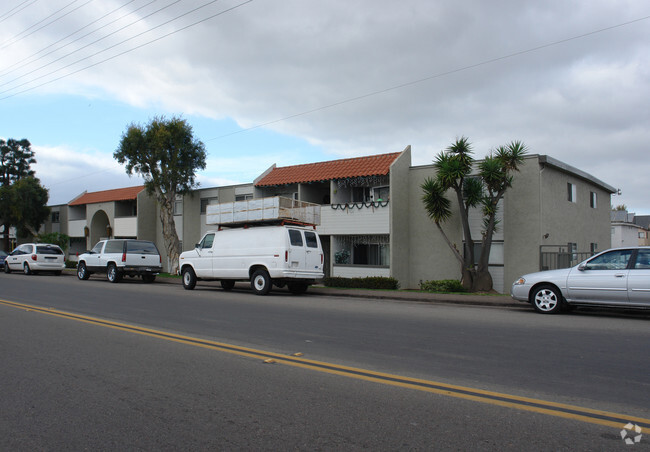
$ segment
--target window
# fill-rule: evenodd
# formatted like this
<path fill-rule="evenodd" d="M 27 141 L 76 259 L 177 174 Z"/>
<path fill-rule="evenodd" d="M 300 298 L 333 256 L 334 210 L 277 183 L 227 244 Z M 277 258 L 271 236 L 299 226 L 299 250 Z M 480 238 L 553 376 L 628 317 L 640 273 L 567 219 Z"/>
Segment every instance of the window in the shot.
<path fill-rule="evenodd" d="M 351 202 L 366 202 L 370 200 L 370 187 L 353 187 L 351 193 L 352 197 Z"/>
<path fill-rule="evenodd" d="M 316 235 L 314 232 L 305 232 L 305 238 L 306 244 L 308 248 L 318 248 L 318 243 Z"/>
<path fill-rule="evenodd" d="M 302 235 L 299 230 L 291 229 L 289 231 L 290 242 L 291 246 L 298 246 L 302 247 L 303 245 Z"/>
<path fill-rule="evenodd" d="M 100 253 L 102 249 L 103 243 L 104 242 L 99 242 L 93 247 L 92 252 L 95 253 Z"/>
<path fill-rule="evenodd" d="M 57 246 L 49 245 L 37 245 L 37 249 L 36 253 L 38 254 L 45 255 L 45 254 L 52 255 L 60 255 L 64 254 L 62 250 Z"/>
<path fill-rule="evenodd" d="M 597 194 L 594 192 L 590 192 L 590 207 L 593 208 L 597 208 Z"/>
<path fill-rule="evenodd" d="M 199 243 L 199 248 L 204 249 L 208 248 L 212 248 L 214 240 L 214 234 L 207 234 L 202 240 L 200 244 Z"/>
<path fill-rule="evenodd" d="M 204 215 L 207 211 L 207 206 L 213 204 L 217 204 L 218 200 L 218 197 L 213 197 L 209 198 L 202 198 L 200 201 L 200 213 Z"/>
<path fill-rule="evenodd" d="M 390 191 L 388 186 L 383 186 L 385 187 L 374 187 L 373 190 L 373 200 L 379 202 L 388 201 L 390 196 Z"/>
<path fill-rule="evenodd" d="M 576 201 L 576 187 L 575 185 L 571 183 L 567 183 L 567 189 L 568 201 L 571 202 L 575 203 Z"/>
<path fill-rule="evenodd" d="M 642 231 L 638 233 L 638 237 L 641 239 L 643 239 L 647 238 L 647 233 Z"/>
<path fill-rule="evenodd" d="M 650 269 L 650 250 L 644 249 L 639 249 L 636 261 L 634 268 L 637 269 Z"/>
<path fill-rule="evenodd" d="M 122 253 L 124 249 L 124 242 L 121 240 L 110 240 L 106 242 L 105 253 Z"/>
<path fill-rule="evenodd" d="M 176 195 L 176 197 L 174 203 L 174 210 L 173 214 L 176 215 L 182 215 L 183 211 L 183 199 L 182 195 Z"/>
<path fill-rule="evenodd" d="M 597 253 L 598 245 L 597 243 L 593 243 L 593 241 L 590 245 L 590 251 L 592 255 Z"/>
<path fill-rule="evenodd" d="M 619 270 L 626 269 L 633 250 L 617 250 L 602 254 L 588 261 L 586 268 L 592 270 Z"/>
<path fill-rule="evenodd" d="M 131 240 L 126 242 L 127 244 L 127 252 L 138 254 L 150 254 L 155 255 L 159 254 L 155 244 L 149 241 Z"/>
<path fill-rule="evenodd" d="M 241 194 L 235 196 L 235 201 L 243 201 L 253 199 L 253 194 Z"/>
<path fill-rule="evenodd" d="M 358 244 L 353 247 L 353 256 L 352 263 L 358 265 L 388 266 L 390 264 L 389 245 L 379 244 Z"/>
<path fill-rule="evenodd" d="M 53 211 L 51 214 L 51 222 L 54 223 L 59 223 L 60 221 L 60 212 L 58 211 Z"/>

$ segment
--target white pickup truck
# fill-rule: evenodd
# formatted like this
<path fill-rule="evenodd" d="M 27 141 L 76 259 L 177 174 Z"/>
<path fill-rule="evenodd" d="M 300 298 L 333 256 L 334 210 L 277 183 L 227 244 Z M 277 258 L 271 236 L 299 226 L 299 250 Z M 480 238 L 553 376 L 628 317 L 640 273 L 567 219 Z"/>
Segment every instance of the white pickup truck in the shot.
<path fill-rule="evenodd" d="M 130 239 L 110 239 L 100 241 L 89 251 L 80 255 L 77 268 L 77 275 L 80 280 L 87 280 L 92 273 L 100 272 L 106 274 L 108 281 L 115 283 L 119 282 L 123 276 L 141 276 L 144 283 L 151 283 L 162 270 L 162 263 L 160 254 L 155 244 L 149 241 Z"/>
<path fill-rule="evenodd" d="M 194 288 L 198 280 L 220 280 L 223 290 L 232 290 L 236 281 L 249 281 L 255 294 L 264 295 L 270 291 L 273 285 L 280 287 L 286 286 L 294 294 L 304 293 L 309 285 L 323 278 L 324 256 L 319 236 L 313 228 L 299 226 L 279 225 L 257 226 L 228 229 L 207 232 L 193 250 L 184 252 L 180 255 L 179 268 L 184 288 L 190 290 Z"/>

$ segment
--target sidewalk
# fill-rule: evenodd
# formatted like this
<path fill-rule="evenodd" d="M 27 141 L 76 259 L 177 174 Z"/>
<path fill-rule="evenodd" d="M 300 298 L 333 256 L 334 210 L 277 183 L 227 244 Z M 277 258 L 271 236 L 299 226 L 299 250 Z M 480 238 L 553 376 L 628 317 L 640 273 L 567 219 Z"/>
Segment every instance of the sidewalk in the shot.
<path fill-rule="evenodd" d="M 358 298 L 370 298 L 386 300 L 442 303 L 472 305 L 477 306 L 521 307 L 528 308 L 529 304 L 515 301 L 508 295 L 443 294 L 404 290 L 383 290 L 349 289 L 327 287 L 319 285 L 309 287 L 306 295 L 313 295 Z M 155 282 L 181 283 L 180 278 L 159 278 Z M 220 290 L 220 283 L 216 281 L 199 281 L 198 285 L 214 285 L 215 289 Z M 236 289 L 248 290 L 250 284 L 245 282 L 237 282 Z M 273 292 L 280 291 L 287 292 L 286 288 L 273 287 Z"/>

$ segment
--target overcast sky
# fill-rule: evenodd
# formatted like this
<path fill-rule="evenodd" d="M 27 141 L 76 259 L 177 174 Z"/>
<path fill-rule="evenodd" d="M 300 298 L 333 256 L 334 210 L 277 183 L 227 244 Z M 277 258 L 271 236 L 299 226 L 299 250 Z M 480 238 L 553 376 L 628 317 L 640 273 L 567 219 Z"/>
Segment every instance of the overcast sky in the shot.
<path fill-rule="evenodd" d="M 578 168 L 622 191 L 611 201 L 639 214 L 650 214 L 650 200 L 645 186 L 649 178 L 650 108 L 650 3 L 640 0 L 616 1 L 425 0 L 409 1 L 222 0 L 218 1 L 170 0 L 5 0 L 0 7 L 0 138 L 29 138 L 37 157 L 36 174 L 50 191 L 50 204 L 66 203 L 82 192 L 139 185 L 141 180 L 129 177 L 112 156 L 128 123 L 147 123 L 154 115 L 182 115 L 193 126 L 195 137 L 204 142 L 208 152 L 207 168 L 198 176 L 202 187 L 250 182 L 275 162 L 280 166 L 399 151 L 411 144 L 413 165 L 427 164 L 457 137 L 469 136 L 479 159 L 497 146 L 521 139 L 533 154 L 546 154 Z"/>

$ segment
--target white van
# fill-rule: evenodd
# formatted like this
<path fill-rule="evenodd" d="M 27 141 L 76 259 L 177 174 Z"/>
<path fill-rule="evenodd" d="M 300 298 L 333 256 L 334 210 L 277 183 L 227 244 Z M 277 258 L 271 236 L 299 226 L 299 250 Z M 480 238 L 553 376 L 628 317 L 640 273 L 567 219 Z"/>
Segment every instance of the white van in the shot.
<path fill-rule="evenodd" d="M 184 288 L 190 290 L 194 288 L 198 280 L 220 280 L 223 290 L 232 290 L 236 281 L 249 281 L 255 294 L 264 295 L 270 291 L 273 285 L 280 287 L 286 285 L 293 294 L 305 293 L 309 285 L 324 277 L 323 268 L 324 256 L 319 236 L 313 228 L 285 225 L 274 225 L 227 229 L 207 232 L 193 250 L 184 252 L 180 255 L 179 268 Z"/>

